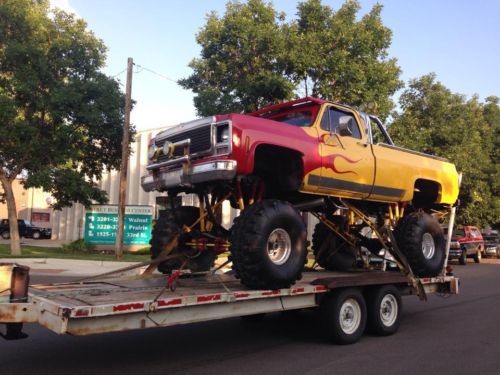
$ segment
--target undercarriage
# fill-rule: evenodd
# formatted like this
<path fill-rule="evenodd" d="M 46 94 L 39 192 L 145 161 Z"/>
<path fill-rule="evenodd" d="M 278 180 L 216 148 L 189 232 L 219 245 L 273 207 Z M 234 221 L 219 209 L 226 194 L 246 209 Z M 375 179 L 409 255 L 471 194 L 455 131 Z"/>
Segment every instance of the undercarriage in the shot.
<path fill-rule="evenodd" d="M 199 199 L 199 207 L 175 205 L 175 198 L 182 190 L 178 188 L 168 190 L 171 204 L 169 209 L 161 211 L 153 232 L 151 243 L 151 253 L 153 258 L 168 256 L 169 260 L 160 264 L 159 271 L 169 274 L 176 270 L 189 270 L 193 272 L 206 272 L 212 268 L 217 257 L 226 255 L 235 275 L 246 286 L 258 289 L 272 289 L 288 287 L 301 277 L 302 270 L 322 268 L 335 271 L 344 271 L 360 269 L 385 269 L 389 261 L 415 281 L 419 277 L 434 277 L 444 272 L 443 267 L 445 260 L 445 239 L 439 222 L 449 211 L 446 207 L 416 208 L 409 203 L 380 203 L 326 196 L 305 195 L 296 192 L 280 193 L 267 189 L 263 180 L 255 176 L 221 182 L 192 186 L 182 192 L 196 194 Z M 241 212 L 228 230 L 221 223 L 220 209 L 225 200 Z M 304 222 L 305 212 L 318 220 L 312 236 L 312 243 L 307 242 L 307 230 Z M 369 262 L 374 255 L 383 261 L 377 263 Z"/>

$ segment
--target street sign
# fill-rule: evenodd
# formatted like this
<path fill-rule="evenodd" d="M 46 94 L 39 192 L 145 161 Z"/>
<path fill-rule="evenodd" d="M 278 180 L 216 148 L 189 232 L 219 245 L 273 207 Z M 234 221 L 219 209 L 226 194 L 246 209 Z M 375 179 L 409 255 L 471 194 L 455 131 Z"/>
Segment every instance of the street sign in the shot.
<path fill-rule="evenodd" d="M 94 205 L 86 212 L 85 219 L 85 242 L 90 245 L 115 245 L 116 233 L 118 221 L 118 205 Z M 151 236 L 153 209 L 151 206 L 126 206 L 125 210 L 124 227 L 124 245 L 148 245 Z"/>

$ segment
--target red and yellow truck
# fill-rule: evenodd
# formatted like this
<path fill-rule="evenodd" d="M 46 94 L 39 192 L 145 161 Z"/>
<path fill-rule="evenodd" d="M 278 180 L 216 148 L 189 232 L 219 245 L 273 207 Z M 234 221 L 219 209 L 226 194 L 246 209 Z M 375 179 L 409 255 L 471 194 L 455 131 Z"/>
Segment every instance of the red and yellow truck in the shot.
<path fill-rule="evenodd" d="M 201 203 L 200 207 L 174 206 L 161 212 L 151 240 L 153 258 L 167 254 L 180 256 L 162 263 L 160 269 L 166 273 L 181 266 L 196 271 L 209 269 L 218 254 L 230 250 L 234 271 L 244 284 L 253 288 L 271 288 L 288 287 L 299 279 L 306 260 L 306 229 L 299 212 L 310 212 L 320 220 L 315 229 L 312 246 L 318 265 L 330 270 L 347 270 L 358 266 L 360 252 L 363 247 L 376 254 L 383 250 L 395 253 L 400 264 L 416 276 L 435 276 L 442 272 L 445 256 L 445 240 L 436 216 L 444 215 L 457 200 L 459 179 L 455 166 L 445 159 L 395 146 L 382 122 L 376 118 L 347 106 L 311 97 L 270 106 L 253 113 L 218 115 L 175 126 L 158 134 L 150 143 L 148 174 L 142 177 L 143 190 L 166 192 L 171 199 L 182 193 L 197 194 Z M 216 211 L 225 199 L 242 212 L 228 232 L 218 223 Z"/>

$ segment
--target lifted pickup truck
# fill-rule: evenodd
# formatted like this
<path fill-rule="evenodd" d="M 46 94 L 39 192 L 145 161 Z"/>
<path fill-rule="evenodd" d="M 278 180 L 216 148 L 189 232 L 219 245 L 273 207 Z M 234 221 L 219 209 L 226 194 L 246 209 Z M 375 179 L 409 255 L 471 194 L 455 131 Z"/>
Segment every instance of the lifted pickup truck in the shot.
<path fill-rule="evenodd" d="M 244 285 L 258 289 L 287 288 L 300 278 L 307 256 L 306 228 L 299 212 L 309 212 L 320 220 L 313 233 L 312 247 L 317 265 L 329 270 L 344 271 L 367 266 L 359 262 L 362 247 L 377 255 L 384 249 L 394 256 L 400 268 L 410 275 L 421 277 L 433 277 L 442 273 L 446 255 L 443 232 L 436 218 L 445 215 L 457 200 L 459 179 L 455 166 L 444 159 L 399 147 L 394 144 L 380 120 L 350 107 L 311 97 L 270 106 L 253 113 L 218 115 L 178 125 L 159 133 L 150 143 L 148 173 L 141 178 L 144 191 L 168 192 L 172 208 L 160 212 L 152 234 L 151 249 L 153 258 L 170 254 L 184 256 L 163 262 L 159 268 L 164 274 L 178 268 L 202 271 L 210 269 L 218 254 L 230 250 L 233 269 Z M 228 231 L 217 220 L 217 210 L 225 200 L 242 212 Z M 193 193 L 199 196 L 200 207 L 175 206 L 174 199 L 179 193 Z"/>

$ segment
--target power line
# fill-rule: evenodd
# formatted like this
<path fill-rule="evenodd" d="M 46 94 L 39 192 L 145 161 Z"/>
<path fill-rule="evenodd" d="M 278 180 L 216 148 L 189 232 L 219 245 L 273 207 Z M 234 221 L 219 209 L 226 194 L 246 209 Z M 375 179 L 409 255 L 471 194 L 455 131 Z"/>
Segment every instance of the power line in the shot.
<path fill-rule="evenodd" d="M 118 73 L 112 76 L 111 78 L 115 78 L 124 73 L 127 69 L 126 67 L 125 69 L 124 69 Z"/>
<path fill-rule="evenodd" d="M 143 70 L 156 75 L 164 79 L 172 82 L 177 84 L 177 81 L 163 74 L 161 74 L 153 70 L 146 67 L 142 66 L 138 64 L 135 64 L 137 67 L 143 69 L 137 73 L 139 73 Z"/>

